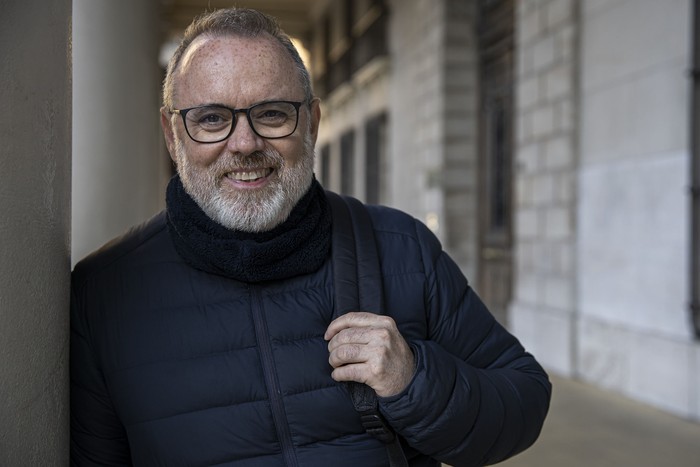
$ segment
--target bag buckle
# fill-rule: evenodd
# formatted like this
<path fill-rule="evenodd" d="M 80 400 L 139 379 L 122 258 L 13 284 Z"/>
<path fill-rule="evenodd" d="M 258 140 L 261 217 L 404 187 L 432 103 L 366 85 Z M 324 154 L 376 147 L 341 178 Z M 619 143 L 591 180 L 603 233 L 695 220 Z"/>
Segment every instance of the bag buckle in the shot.
<path fill-rule="evenodd" d="M 376 410 L 371 409 L 360 412 L 360 416 L 362 424 L 367 432 L 384 443 L 387 444 L 392 443 L 395 439 L 395 434 L 392 428 L 388 424 L 382 415 Z"/>

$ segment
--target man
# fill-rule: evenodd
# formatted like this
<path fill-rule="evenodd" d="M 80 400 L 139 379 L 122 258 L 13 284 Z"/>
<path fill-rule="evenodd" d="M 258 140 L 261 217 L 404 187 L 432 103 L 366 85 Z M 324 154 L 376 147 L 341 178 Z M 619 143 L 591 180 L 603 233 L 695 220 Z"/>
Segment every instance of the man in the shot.
<path fill-rule="evenodd" d="M 428 229 L 411 217 L 389 208 L 368 207 L 377 240 L 383 278 L 386 317 L 365 309 L 333 319 L 334 285 L 331 264 L 331 216 L 326 195 L 313 176 L 313 151 L 320 119 L 319 99 L 313 97 L 308 73 L 292 44 L 272 19 L 253 10 L 231 9 L 209 13 L 191 24 L 166 73 L 161 124 L 178 173 L 167 187 L 167 210 L 84 260 L 74 269 L 72 289 L 71 399 L 72 465 L 213 466 L 387 466 L 386 446 L 365 431 L 343 382 L 364 382 L 376 392 L 380 412 L 399 436 L 410 466 L 436 466 L 440 461 L 458 466 L 492 464 L 524 450 L 537 438 L 548 408 L 551 387 L 544 371 L 508 332 L 496 323 Z"/>

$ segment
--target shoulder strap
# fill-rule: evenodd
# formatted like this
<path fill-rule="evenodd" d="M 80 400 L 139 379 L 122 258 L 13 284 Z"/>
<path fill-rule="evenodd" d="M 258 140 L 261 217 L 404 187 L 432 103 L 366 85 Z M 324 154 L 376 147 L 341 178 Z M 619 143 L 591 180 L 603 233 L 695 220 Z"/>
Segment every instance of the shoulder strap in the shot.
<path fill-rule="evenodd" d="M 383 314 L 383 299 L 382 280 L 376 244 L 371 219 L 364 205 L 355 198 L 343 196 L 327 191 L 326 194 L 331 207 L 332 217 L 332 255 L 335 303 L 334 317 L 353 311 L 373 312 L 379 314 Z M 368 433 L 385 443 L 391 467 L 399 467 L 408 466 L 399 438 L 378 410 L 377 396 L 373 389 L 363 383 L 349 382 L 347 386 L 356 410 L 360 415 L 363 425 Z"/>
<path fill-rule="evenodd" d="M 332 254 L 336 301 L 336 317 L 351 311 L 365 310 L 379 314 L 383 313 L 382 279 L 372 223 L 367 210 L 361 202 L 354 198 L 341 196 L 331 192 L 326 193 L 331 206 L 332 218 Z"/>

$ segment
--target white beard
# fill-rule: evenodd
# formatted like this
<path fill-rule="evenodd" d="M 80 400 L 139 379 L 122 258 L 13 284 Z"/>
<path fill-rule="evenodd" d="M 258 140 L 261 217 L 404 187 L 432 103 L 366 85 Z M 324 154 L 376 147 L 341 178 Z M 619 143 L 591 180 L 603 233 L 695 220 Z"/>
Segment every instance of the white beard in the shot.
<path fill-rule="evenodd" d="M 205 169 L 194 166 L 186 155 L 184 146 L 180 140 L 176 137 L 175 146 L 177 169 L 185 190 L 211 219 L 229 229 L 247 232 L 261 232 L 268 231 L 284 222 L 298 202 L 309 188 L 313 178 L 314 150 L 310 132 L 307 130 L 303 143 L 303 154 L 297 164 L 291 165 L 275 150 L 271 148 L 242 157 L 224 153 L 210 166 Z M 256 169 L 263 167 L 273 167 L 276 173 L 266 186 L 260 190 L 227 190 L 222 182 L 225 175 L 235 169 Z"/>

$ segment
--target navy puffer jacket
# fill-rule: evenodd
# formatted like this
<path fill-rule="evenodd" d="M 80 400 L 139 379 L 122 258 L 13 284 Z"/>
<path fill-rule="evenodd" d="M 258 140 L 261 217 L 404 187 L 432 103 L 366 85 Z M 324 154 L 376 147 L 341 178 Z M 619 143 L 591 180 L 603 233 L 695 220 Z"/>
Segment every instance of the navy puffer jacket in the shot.
<path fill-rule="evenodd" d="M 387 466 L 385 446 L 365 433 L 345 387 L 331 379 L 327 345 L 322 337 L 333 316 L 333 280 L 330 259 L 316 272 L 281 281 L 252 285 L 190 268 L 174 250 L 163 213 L 79 263 L 73 274 L 71 364 L 71 465 L 204 466 Z M 537 437 L 548 409 L 551 388 L 543 368 L 492 317 L 432 233 L 414 218 L 389 208 L 369 207 L 375 227 L 384 280 L 386 310 L 414 350 L 417 368 L 413 380 L 402 394 L 379 400 L 380 410 L 401 436 L 411 466 L 438 466 L 436 459 L 457 466 L 482 465 L 496 462 L 528 447 Z"/>

